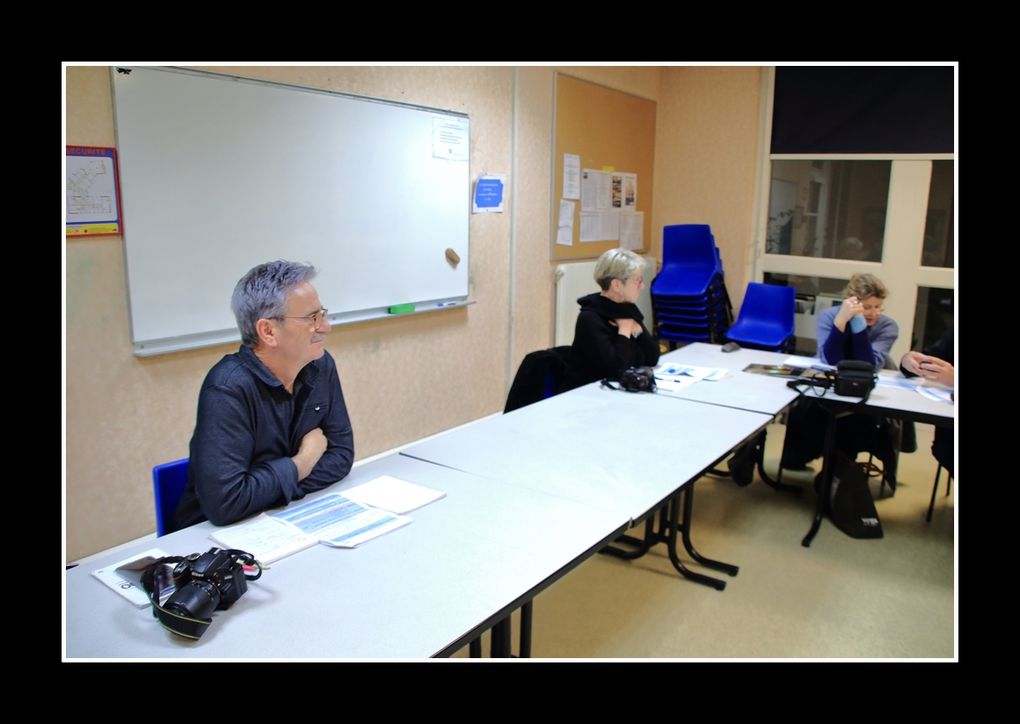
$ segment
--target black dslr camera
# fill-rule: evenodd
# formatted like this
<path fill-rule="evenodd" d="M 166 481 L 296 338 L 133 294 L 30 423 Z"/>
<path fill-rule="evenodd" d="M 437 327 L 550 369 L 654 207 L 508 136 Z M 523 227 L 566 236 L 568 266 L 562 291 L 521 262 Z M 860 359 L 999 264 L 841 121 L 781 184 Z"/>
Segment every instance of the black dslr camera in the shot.
<path fill-rule="evenodd" d="M 602 380 L 602 386 L 612 389 L 620 389 L 632 392 L 656 392 L 656 386 L 653 367 L 645 366 L 641 367 L 630 367 L 621 373 L 619 380 L 619 387 L 614 386 L 614 383 L 607 378 Z"/>
<path fill-rule="evenodd" d="M 150 565 L 143 575 L 142 583 L 152 602 L 154 614 L 167 629 L 176 634 L 195 639 L 199 638 L 211 622 L 211 615 L 214 610 L 227 610 L 247 591 L 247 580 L 257 580 L 263 571 L 252 554 L 243 551 L 212 548 L 204 554 L 194 553 L 186 557 L 166 557 Z M 161 595 L 173 588 L 173 592 L 163 605 L 159 603 Z M 246 574 L 244 564 L 253 566 L 258 570 L 255 575 Z"/>
<path fill-rule="evenodd" d="M 193 553 L 178 564 L 172 573 L 178 588 L 164 605 L 166 610 L 191 618 L 208 618 L 214 610 L 226 610 L 248 590 L 242 565 L 229 552 L 213 548 L 204 554 Z"/>

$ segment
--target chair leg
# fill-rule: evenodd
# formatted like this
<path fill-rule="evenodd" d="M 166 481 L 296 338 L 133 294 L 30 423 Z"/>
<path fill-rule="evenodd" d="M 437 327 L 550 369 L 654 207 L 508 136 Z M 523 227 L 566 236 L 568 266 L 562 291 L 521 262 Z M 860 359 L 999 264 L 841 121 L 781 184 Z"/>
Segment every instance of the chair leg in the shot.
<path fill-rule="evenodd" d="M 939 483 L 939 478 L 942 470 L 942 466 L 940 463 L 937 468 L 936 475 L 934 480 L 933 489 L 926 517 L 926 522 L 931 523 L 936 495 Z"/>

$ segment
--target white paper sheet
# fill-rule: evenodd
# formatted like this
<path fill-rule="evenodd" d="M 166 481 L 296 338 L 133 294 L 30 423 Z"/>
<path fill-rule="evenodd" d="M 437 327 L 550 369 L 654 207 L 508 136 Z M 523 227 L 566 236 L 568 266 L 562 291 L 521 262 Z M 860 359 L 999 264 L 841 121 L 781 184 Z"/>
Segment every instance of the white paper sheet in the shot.
<path fill-rule="evenodd" d="M 626 213 L 620 215 L 619 224 L 620 247 L 625 249 L 636 250 L 643 248 L 643 234 L 644 212 L 630 214 Z"/>
<path fill-rule="evenodd" d="M 580 156 L 578 155 L 565 153 L 563 161 L 563 191 L 562 198 L 567 199 L 579 200 L 581 198 L 580 167 Z"/>
<path fill-rule="evenodd" d="M 308 535 L 293 527 L 282 524 L 278 519 L 265 513 L 241 523 L 213 531 L 209 536 L 212 540 L 229 549 L 238 549 L 253 554 L 260 563 L 267 565 L 287 556 L 310 547 L 318 542 L 318 538 Z"/>
<path fill-rule="evenodd" d="M 572 201 L 561 199 L 556 242 L 558 244 L 568 246 L 572 246 L 573 240 L 573 225 L 574 211 L 576 204 Z"/>
<path fill-rule="evenodd" d="M 366 483 L 344 490 L 344 497 L 367 506 L 384 509 L 393 513 L 404 514 L 445 497 L 444 492 L 416 484 L 387 475 L 383 475 Z"/>

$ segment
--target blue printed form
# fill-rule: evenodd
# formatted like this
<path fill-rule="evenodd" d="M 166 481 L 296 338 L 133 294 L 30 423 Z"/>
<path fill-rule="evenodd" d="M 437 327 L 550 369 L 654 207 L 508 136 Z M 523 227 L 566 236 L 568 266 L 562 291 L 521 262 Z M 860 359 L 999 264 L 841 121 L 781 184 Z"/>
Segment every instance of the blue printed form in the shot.
<path fill-rule="evenodd" d="M 476 183 L 473 207 L 473 213 L 503 213 L 504 192 L 506 175 L 480 176 Z"/>
<path fill-rule="evenodd" d="M 339 494 L 330 494 L 271 515 L 279 520 L 299 528 L 302 532 L 317 537 L 321 543 L 337 547 L 354 547 L 368 540 L 410 523 L 412 519 L 406 516 L 395 515 L 386 511 L 361 505 Z"/>

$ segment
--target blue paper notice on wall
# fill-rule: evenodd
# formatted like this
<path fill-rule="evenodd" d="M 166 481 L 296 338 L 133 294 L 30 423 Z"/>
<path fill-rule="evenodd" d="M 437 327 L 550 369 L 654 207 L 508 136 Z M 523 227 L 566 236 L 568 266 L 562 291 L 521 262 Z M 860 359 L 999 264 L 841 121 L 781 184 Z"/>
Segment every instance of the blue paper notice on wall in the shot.
<path fill-rule="evenodd" d="M 502 175 L 480 176 L 476 183 L 473 205 L 473 213 L 502 213 L 504 209 L 504 191 L 506 176 Z"/>

